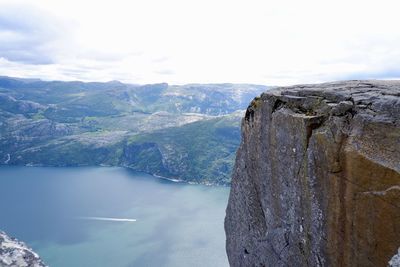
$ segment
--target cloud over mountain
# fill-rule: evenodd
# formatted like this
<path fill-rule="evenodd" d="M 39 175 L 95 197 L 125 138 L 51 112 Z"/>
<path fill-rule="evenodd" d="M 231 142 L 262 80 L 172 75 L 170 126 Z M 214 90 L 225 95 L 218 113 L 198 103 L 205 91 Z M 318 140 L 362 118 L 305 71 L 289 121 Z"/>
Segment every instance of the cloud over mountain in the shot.
<path fill-rule="evenodd" d="M 400 18 L 397 14 L 397 2 L 390 0 L 375 2 L 337 0 L 329 1 L 306 0 L 301 2 L 290 0 L 281 1 L 263 0 L 241 1 L 222 0 L 216 1 L 174 0 L 122 1 L 34 0 L 3 0 L 0 4 L 0 74 L 5 75 L 53 79 L 94 81 L 119 80 L 136 83 L 168 82 L 180 84 L 194 82 L 246 82 L 283 85 L 287 84 L 344 79 L 375 78 L 400 78 L 400 32 L 396 29 L 400 22 Z"/>

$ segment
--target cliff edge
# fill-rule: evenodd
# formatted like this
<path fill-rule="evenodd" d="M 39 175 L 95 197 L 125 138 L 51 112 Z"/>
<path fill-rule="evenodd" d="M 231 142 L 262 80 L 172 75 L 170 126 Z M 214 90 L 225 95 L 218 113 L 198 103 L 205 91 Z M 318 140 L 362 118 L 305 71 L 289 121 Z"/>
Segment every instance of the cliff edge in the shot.
<path fill-rule="evenodd" d="M 237 154 L 228 206 L 226 211 L 225 228 L 227 238 L 226 249 L 231 266 L 387 266 L 400 247 L 400 81 L 345 81 L 312 85 L 302 85 L 273 89 L 254 99 L 248 108 L 242 123 L 242 142 Z"/>

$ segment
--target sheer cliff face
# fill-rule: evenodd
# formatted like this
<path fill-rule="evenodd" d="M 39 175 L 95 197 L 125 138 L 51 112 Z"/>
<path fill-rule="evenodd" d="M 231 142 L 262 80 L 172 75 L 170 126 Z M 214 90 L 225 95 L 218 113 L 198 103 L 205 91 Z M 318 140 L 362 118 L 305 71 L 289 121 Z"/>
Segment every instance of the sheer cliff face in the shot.
<path fill-rule="evenodd" d="M 275 89 L 263 94 L 251 103 L 242 122 L 242 142 L 237 154 L 228 206 L 226 211 L 225 228 L 227 239 L 226 249 L 231 266 L 386 266 L 400 246 L 400 81 L 349 81 L 314 85 L 304 85 Z"/>

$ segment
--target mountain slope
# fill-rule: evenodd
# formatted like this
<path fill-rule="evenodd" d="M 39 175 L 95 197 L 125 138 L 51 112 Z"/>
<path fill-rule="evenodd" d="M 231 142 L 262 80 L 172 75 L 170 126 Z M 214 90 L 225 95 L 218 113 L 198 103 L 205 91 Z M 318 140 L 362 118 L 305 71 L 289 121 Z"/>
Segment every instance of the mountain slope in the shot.
<path fill-rule="evenodd" d="M 115 166 L 124 165 L 138 170 L 178 179 L 207 183 L 228 183 L 233 160 L 233 154 L 239 143 L 240 110 L 244 110 L 251 98 L 266 90 L 266 86 L 239 84 L 195 84 L 179 86 L 166 84 L 134 85 L 117 82 L 97 83 L 46 81 L 5 77 L 0 77 L 0 164 L 58 166 L 109 165 Z M 135 143 L 148 144 L 131 150 Z M 158 155 L 154 150 L 160 150 Z M 179 159 L 184 161 L 178 164 Z"/>
<path fill-rule="evenodd" d="M 153 133 L 136 135 L 128 139 L 128 142 L 124 148 L 122 164 L 138 170 L 145 170 L 150 173 L 184 180 L 194 182 L 226 184 L 230 182 L 231 171 L 233 166 L 233 160 L 240 141 L 240 134 L 239 123 L 243 113 L 238 111 L 238 113 L 224 116 L 213 119 L 200 121 L 173 128 L 164 129 Z"/>

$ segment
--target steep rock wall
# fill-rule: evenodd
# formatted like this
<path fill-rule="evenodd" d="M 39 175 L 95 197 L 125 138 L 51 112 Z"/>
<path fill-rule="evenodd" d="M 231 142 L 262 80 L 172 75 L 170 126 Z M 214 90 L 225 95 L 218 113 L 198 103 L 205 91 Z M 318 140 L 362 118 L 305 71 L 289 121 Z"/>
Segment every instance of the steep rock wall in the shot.
<path fill-rule="evenodd" d="M 400 245 L 400 81 L 347 81 L 312 85 L 302 85 L 275 89 L 267 92 L 252 101 L 242 122 L 242 142 L 237 154 L 228 206 L 226 211 L 225 228 L 227 236 L 226 249 L 231 266 L 386 266 Z"/>

